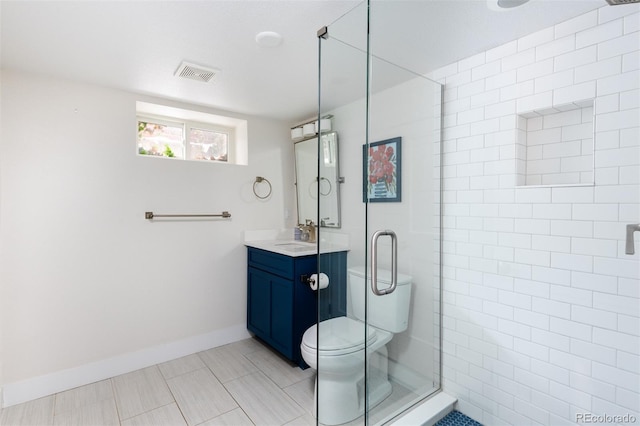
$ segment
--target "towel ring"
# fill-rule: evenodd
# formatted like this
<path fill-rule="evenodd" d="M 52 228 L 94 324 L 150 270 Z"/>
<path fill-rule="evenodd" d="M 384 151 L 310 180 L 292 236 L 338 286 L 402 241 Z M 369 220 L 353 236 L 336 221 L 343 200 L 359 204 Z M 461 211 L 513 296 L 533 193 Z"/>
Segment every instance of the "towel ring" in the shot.
<path fill-rule="evenodd" d="M 328 196 L 332 191 L 332 185 L 330 180 L 324 177 L 320 177 L 320 183 L 319 187 L 320 195 L 324 196 Z M 322 191 L 321 185 L 323 180 L 327 182 L 329 186 L 328 185 L 328 190 L 326 193 Z"/>
<path fill-rule="evenodd" d="M 253 184 L 253 191 L 255 196 L 260 199 L 265 199 L 269 197 L 271 195 L 272 191 L 272 186 L 269 180 L 263 177 L 257 176 Z M 268 184 L 269 188 L 268 192 L 266 195 L 262 196 L 257 193 L 256 189 L 256 185 L 259 183 L 263 182 L 264 181 Z"/>
<path fill-rule="evenodd" d="M 328 196 L 332 191 L 332 185 L 330 180 L 324 177 L 320 177 L 318 180 L 317 176 L 314 181 L 310 182 L 308 193 L 312 199 L 317 199 L 317 195 L 315 193 L 317 188 L 321 196 Z M 328 186 L 328 190 L 325 192 L 322 191 L 321 185 L 323 180 L 327 182 Z M 321 182 L 318 186 L 317 182 Z"/>

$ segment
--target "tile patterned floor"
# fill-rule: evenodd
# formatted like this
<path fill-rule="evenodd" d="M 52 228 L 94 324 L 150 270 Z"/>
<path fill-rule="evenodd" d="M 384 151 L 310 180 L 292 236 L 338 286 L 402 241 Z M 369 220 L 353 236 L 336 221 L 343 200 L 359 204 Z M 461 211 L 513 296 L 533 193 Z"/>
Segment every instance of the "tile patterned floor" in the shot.
<path fill-rule="evenodd" d="M 434 425 L 437 426 L 482 426 L 482 424 L 463 414 L 458 411 L 452 411 Z"/>
<path fill-rule="evenodd" d="M 302 370 L 282 358 L 258 340 L 247 339 L 206 351 L 22 404 L 6 408 L 0 414 L 0 425 L 5 426 L 240 426 L 248 425 L 269 426 L 309 426 L 317 424 L 312 415 L 315 373 L 312 369 Z M 394 384 L 394 393 L 382 403 L 377 411 L 384 414 L 384 406 L 416 396 Z M 356 420 L 349 425 L 362 424 L 362 420 Z"/>

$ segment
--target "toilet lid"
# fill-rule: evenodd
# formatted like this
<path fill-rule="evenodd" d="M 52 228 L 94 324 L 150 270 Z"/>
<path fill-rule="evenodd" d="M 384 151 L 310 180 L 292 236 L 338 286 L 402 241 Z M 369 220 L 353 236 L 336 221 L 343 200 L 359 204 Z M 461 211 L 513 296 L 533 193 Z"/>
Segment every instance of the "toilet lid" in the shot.
<path fill-rule="evenodd" d="M 354 352 L 364 348 L 365 344 L 364 328 L 365 324 L 347 317 L 338 317 L 320 322 L 320 332 L 319 337 L 320 351 L 327 355 L 337 355 Z M 317 343 L 318 324 L 311 327 L 304 333 L 302 343 L 309 348 L 313 350 L 317 350 Z M 367 329 L 367 344 L 372 344 L 376 339 L 376 329 L 370 326 Z"/>

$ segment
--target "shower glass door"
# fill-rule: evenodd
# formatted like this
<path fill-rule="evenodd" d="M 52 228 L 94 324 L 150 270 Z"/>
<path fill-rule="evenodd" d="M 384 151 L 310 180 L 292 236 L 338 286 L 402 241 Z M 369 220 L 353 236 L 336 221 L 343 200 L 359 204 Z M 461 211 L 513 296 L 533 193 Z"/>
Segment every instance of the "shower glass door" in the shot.
<path fill-rule="evenodd" d="M 440 280 L 441 225 L 440 204 L 440 136 L 442 89 L 441 85 L 411 70 L 404 44 L 412 31 L 405 24 L 423 1 L 370 1 L 361 4 L 326 28 L 326 34 L 319 36 L 319 118 L 330 115 L 340 140 L 341 175 L 345 178 L 341 188 L 342 227 L 338 230 L 319 229 L 319 270 L 334 269 L 322 252 L 337 239 L 347 239 L 349 243 L 346 266 L 345 314 L 361 337 L 354 339 L 352 354 L 337 356 L 348 351 L 336 343 L 335 321 L 326 321 L 335 316 L 335 291 L 331 298 L 319 291 L 318 368 L 316 395 L 318 424 L 382 424 L 395 418 L 440 389 L 440 309 L 441 303 Z M 362 281 L 354 280 L 354 271 L 364 274 Z M 390 289 L 393 276 L 397 276 L 395 291 Z M 376 278 L 377 290 L 372 289 L 372 274 Z"/>

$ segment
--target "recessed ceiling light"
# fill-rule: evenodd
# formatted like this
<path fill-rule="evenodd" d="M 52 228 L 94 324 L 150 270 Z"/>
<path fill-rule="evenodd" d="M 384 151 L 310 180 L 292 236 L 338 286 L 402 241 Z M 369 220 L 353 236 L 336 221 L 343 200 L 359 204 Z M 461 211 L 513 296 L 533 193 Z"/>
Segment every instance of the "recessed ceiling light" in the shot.
<path fill-rule="evenodd" d="M 282 42 L 283 39 L 281 35 L 275 32 L 271 31 L 264 31 L 257 34 L 255 38 L 256 42 L 261 46 L 270 48 L 279 46 Z"/>
<path fill-rule="evenodd" d="M 516 8 L 528 2 L 530 0 L 487 0 L 487 4 L 490 10 L 501 11 Z"/>

